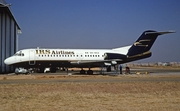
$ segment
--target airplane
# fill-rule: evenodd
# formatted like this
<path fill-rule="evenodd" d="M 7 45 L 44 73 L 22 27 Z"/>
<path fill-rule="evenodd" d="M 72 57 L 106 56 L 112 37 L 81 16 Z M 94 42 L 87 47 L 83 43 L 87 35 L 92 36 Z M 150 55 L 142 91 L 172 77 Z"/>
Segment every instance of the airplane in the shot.
<path fill-rule="evenodd" d="M 40 48 L 24 49 L 17 52 L 12 56 L 4 60 L 4 63 L 7 65 L 13 66 L 18 68 L 22 67 L 27 69 L 30 68 L 38 68 L 40 73 L 43 73 L 45 68 L 49 67 L 50 68 L 50 72 L 55 73 L 57 67 L 61 67 L 72 68 L 74 67 L 81 68 L 80 73 L 85 75 L 86 71 L 82 69 L 85 68 L 89 68 L 89 69 L 86 74 L 93 74 L 93 72 L 90 68 L 97 67 L 106 67 L 108 71 L 112 70 L 108 67 L 110 66 L 114 66 L 120 64 L 121 64 L 146 58 L 151 57 L 152 53 L 150 50 L 155 41 L 159 35 L 167 34 L 169 33 L 173 33 L 176 31 L 158 31 L 148 30 L 143 32 L 139 38 L 131 45 L 118 48 L 108 49 L 50 49 Z"/>

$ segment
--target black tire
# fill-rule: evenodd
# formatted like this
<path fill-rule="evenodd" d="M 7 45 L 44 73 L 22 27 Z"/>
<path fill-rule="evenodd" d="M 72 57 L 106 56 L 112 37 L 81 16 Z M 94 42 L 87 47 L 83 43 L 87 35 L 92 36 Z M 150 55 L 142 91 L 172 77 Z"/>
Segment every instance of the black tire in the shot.
<path fill-rule="evenodd" d="M 81 74 L 85 74 L 87 72 L 85 70 L 81 70 L 80 73 Z"/>
<path fill-rule="evenodd" d="M 87 73 L 88 74 L 93 74 L 93 71 L 92 70 L 88 70 Z"/>

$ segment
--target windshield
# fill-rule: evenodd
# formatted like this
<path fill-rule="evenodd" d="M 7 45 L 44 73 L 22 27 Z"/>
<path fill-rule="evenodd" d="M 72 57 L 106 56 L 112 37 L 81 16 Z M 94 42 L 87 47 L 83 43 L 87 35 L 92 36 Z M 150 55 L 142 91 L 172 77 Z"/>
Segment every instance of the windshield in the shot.
<path fill-rule="evenodd" d="M 24 56 L 24 52 L 23 54 L 21 51 L 16 53 L 12 56 Z"/>

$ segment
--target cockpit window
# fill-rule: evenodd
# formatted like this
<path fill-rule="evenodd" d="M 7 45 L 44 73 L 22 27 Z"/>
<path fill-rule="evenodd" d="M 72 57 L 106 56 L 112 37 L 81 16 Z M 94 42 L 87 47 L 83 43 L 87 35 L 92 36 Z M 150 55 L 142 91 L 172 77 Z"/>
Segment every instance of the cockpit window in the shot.
<path fill-rule="evenodd" d="M 21 56 L 24 56 L 24 53 L 21 53 Z"/>
<path fill-rule="evenodd" d="M 14 54 L 14 56 L 21 56 L 19 55 L 21 54 L 18 53 Z"/>
<path fill-rule="evenodd" d="M 24 56 L 24 53 L 20 52 L 18 52 L 13 55 L 15 56 Z"/>

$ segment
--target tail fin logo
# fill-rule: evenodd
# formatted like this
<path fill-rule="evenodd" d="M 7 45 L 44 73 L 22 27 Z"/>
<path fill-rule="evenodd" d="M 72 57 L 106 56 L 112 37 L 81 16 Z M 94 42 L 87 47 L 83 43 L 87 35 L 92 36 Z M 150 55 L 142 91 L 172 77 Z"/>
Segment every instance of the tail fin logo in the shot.
<path fill-rule="evenodd" d="M 148 43 L 151 41 L 148 39 L 146 40 L 139 40 L 139 42 L 135 42 L 134 45 L 135 46 L 137 46 L 148 47 Z"/>

